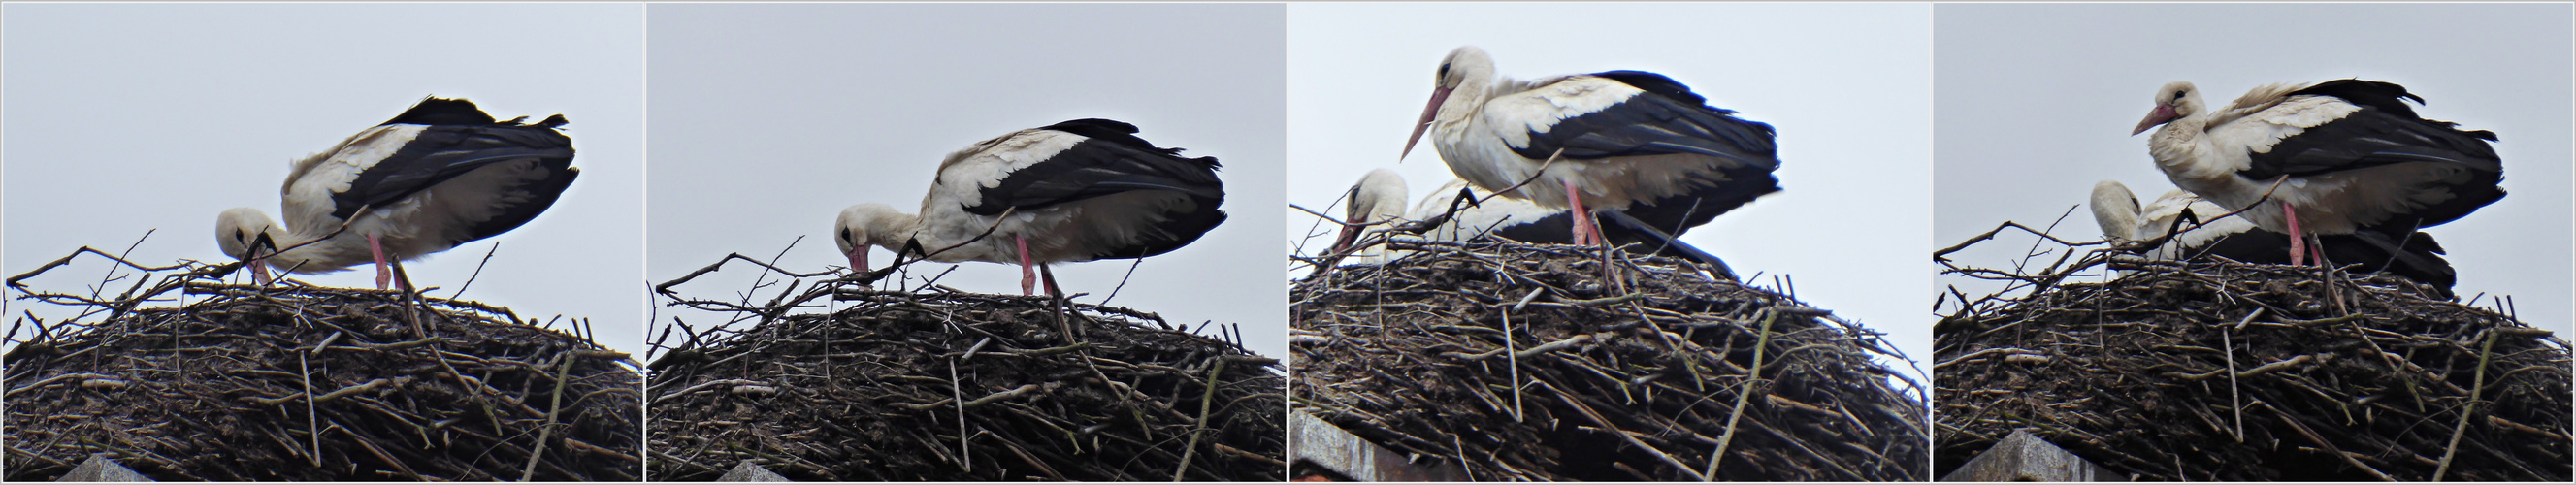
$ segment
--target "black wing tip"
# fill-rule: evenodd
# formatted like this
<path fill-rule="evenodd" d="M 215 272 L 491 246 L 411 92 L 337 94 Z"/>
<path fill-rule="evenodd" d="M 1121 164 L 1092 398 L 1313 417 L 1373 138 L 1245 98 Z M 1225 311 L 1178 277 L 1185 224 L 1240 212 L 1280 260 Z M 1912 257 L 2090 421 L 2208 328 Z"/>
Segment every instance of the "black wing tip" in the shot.
<path fill-rule="evenodd" d="M 1145 150 L 1191 162 L 1203 164 L 1211 168 L 1221 168 L 1219 161 L 1213 157 L 1182 158 L 1178 156 L 1185 149 L 1159 147 L 1135 135 L 1141 129 L 1131 124 L 1114 120 L 1095 118 L 1085 118 L 1062 122 L 1039 128 L 1073 134 L 1089 138 Z"/>
<path fill-rule="evenodd" d="M 534 124 L 524 124 L 527 117 L 523 116 L 504 121 L 498 120 L 482 110 L 472 101 L 462 98 L 442 98 L 435 95 L 430 95 L 395 117 L 379 125 L 405 124 L 428 125 L 486 125 L 523 126 L 552 129 L 568 124 L 568 120 L 561 114 L 553 115 Z"/>
<path fill-rule="evenodd" d="M 442 98 L 431 94 L 402 113 L 379 125 L 406 124 L 429 125 L 478 125 L 495 124 L 497 120 L 477 107 L 472 101 L 461 98 Z"/>

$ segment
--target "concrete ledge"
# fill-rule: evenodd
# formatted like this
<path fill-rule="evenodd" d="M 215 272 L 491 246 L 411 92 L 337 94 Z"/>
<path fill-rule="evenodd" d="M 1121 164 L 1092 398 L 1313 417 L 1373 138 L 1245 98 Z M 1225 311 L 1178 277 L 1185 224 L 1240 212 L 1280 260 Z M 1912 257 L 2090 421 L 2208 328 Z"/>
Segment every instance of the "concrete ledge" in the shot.
<path fill-rule="evenodd" d="M 101 453 L 92 455 L 74 468 L 71 472 L 56 480 L 58 482 L 153 482 L 156 481 L 116 462 L 105 454 Z"/>
<path fill-rule="evenodd" d="M 2128 481 L 2128 477 L 2088 461 L 2033 435 L 2026 430 L 2017 430 L 1944 477 L 1940 481 L 1977 481 L 1982 482 L 2015 481 L 2059 482 Z"/>
<path fill-rule="evenodd" d="M 1384 482 L 1452 482 L 1469 480 L 1465 474 L 1446 461 L 1411 462 L 1406 455 L 1377 445 L 1325 421 L 1303 412 L 1291 412 L 1289 429 L 1293 462 L 1305 462 L 1359 481 Z"/>

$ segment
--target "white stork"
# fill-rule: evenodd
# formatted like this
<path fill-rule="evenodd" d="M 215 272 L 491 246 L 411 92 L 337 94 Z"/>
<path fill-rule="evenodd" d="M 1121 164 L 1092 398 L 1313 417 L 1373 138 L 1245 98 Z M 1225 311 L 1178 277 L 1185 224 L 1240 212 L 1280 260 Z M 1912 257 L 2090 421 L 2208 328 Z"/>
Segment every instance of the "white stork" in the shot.
<path fill-rule="evenodd" d="M 579 175 L 570 139 L 558 129 L 568 122 L 559 114 L 531 124 L 520 118 L 499 122 L 467 100 L 429 97 L 390 120 L 349 137 L 331 149 L 296 161 L 283 187 L 283 212 L 289 224 L 282 226 L 258 209 L 242 206 L 221 212 L 216 225 L 219 246 L 226 255 L 247 261 L 260 285 L 269 284 L 271 267 L 295 273 L 324 274 L 372 261 L 377 268 L 377 288 L 386 289 L 393 274 L 387 267 L 516 229 L 548 209 Z"/>
<path fill-rule="evenodd" d="M 1528 201 L 1508 198 L 1489 198 L 1491 193 L 1454 178 L 1422 199 L 1408 211 L 1399 211 L 1402 201 L 1408 194 L 1403 178 L 1392 170 L 1378 169 L 1367 174 L 1350 192 L 1351 218 L 1373 223 L 1347 225 L 1333 249 L 1335 253 L 1347 252 L 1364 231 L 1388 231 L 1410 222 L 1438 220 L 1439 224 L 1423 232 L 1425 239 L 1462 242 L 1490 236 L 1524 243 L 1572 244 L 1572 211 L 1540 207 Z M 1678 234 L 1713 218 L 1713 212 L 1691 220 L 1680 219 L 1687 211 L 1654 209 L 1687 206 L 1689 201 L 1669 200 L 1636 204 L 1629 210 L 1644 212 L 1601 211 L 1615 223 L 1600 227 L 1607 242 L 1646 253 L 1692 258 L 1709 263 L 1730 280 L 1734 276 L 1722 261 L 1676 239 Z M 1363 251 L 1354 255 L 1354 264 L 1376 264 L 1402 257 L 1397 253 Z M 1470 205 L 1461 197 L 1484 202 Z"/>
<path fill-rule="evenodd" d="M 1404 155 L 1427 133 L 1446 164 L 1461 178 L 1481 188 L 1549 208 L 1574 210 L 1571 231 L 1576 244 L 1593 244 L 1601 234 L 1591 212 L 1626 210 L 1637 204 L 1660 200 L 1689 200 L 1663 209 L 1672 221 L 1703 221 L 1780 189 L 1772 173 L 1779 165 L 1771 126 L 1734 117 L 1733 111 L 1707 106 L 1704 98 L 1664 75 L 1635 71 L 1615 71 L 1520 81 L 1496 77 L 1488 54 L 1470 45 L 1453 51 L 1440 65 L 1431 98 L 1406 145 Z M 1656 221 L 1653 225 L 1672 233 L 1675 226 Z M 1515 189 L 1526 180 L 1535 188 Z"/>
<path fill-rule="evenodd" d="M 2171 82 L 2158 90 L 2153 110 L 2136 128 L 2132 135 L 2163 125 L 2149 140 L 2150 154 L 2175 184 L 2223 207 L 2239 210 L 2262 229 L 2306 236 L 2347 235 L 2384 253 L 2405 253 L 2405 241 L 2419 229 L 2451 222 L 2503 197 L 2500 160 L 2488 142 L 2497 139 L 2493 132 L 2459 130 L 2456 124 L 2422 118 L 2405 102 L 2424 100 L 2391 83 L 2346 79 L 2308 85 L 2278 84 L 2256 88 L 2222 109 L 2209 110 L 2191 82 Z M 2313 255 L 2328 256 L 2294 236 L 2289 244 L 2294 265 Z"/>
<path fill-rule="evenodd" d="M 2293 254 L 2286 249 L 2290 239 L 2285 233 L 2263 229 L 2241 217 L 2222 217 L 2230 211 L 2184 190 L 2171 190 L 2142 207 L 2128 189 L 2117 181 L 2102 181 L 2095 186 L 2090 206 L 2104 235 L 2116 242 L 2154 240 L 2175 229 L 2184 231 L 2145 255 L 2156 260 L 2180 261 L 2205 256 L 2217 256 L 2240 262 L 2263 264 L 2289 264 Z M 2364 242 L 2353 235 L 2319 235 L 2327 259 L 2345 264 L 2356 264 L 2361 273 L 2386 272 L 2433 286 L 2440 294 L 2448 296 L 2457 279 L 2452 267 L 2440 256 L 2445 253 L 2431 235 L 2415 231 L 2400 241 L 2401 250 L 2392 252 Z M 2203 224 L 2196 226 L 2182 218 L 2186 211 Z"/>
<path fill-rule="evenodd" d="M 1215 175 L 1219 165 L 1214 157 L 1183 158 L 1178 148 L 1159 148 L 1135 135 L 1134 125 L 1103 119 L 1083 119 L 1019 131 L 977 143 L 945 157 L 918 215 L 903 213 L 885 204 L 862 204 L 842 210 L 836 223 L 838 247 L 848 256 L 851 271 L 868 271 L 867 252 L 871 245 L 895 251 L 899 262 L 906 252 L 940 262 L 980 261 L 1022 265 L 1024 294 L 1033 294 L 1038 272 L 1050 263 L 1142 258 L 1167 253 L 1193 242 L 1225 220 L 1223 184 Z M 1050 294 L 1061 294 L 1049 276 L 1047 286 Z"/>

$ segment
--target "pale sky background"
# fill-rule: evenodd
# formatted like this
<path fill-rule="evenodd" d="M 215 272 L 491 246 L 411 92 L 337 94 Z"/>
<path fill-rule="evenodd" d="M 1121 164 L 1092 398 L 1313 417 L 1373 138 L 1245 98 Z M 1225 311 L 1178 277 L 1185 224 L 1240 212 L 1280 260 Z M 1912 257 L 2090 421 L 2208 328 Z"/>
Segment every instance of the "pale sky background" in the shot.
<path fill-rule="evenodd" d="M 2145 200 L 2175 188 L 2146 154 L 2147 135 L 2128 134 L 2153 106 L 2151 98 L 2162 84 L 2178 80 L 2195 82 L 2212 105 L 2222 105 L 2254 87 L 2273 82 L 2316 82 L 2350 77 L 2399 83 L 2429 102 L 2417 110 L 2426 117 L 2498 133 L 2507 197 L 2465 218 L 2425 231 L 2436 236 L 2459 275 L 2458 295 L 2512 294 L 2522 320 L 2564 335 L 2570 330 L 2570 5 L 2562 4 L 2265 4 L 2116 4 L 2056 5 L 1950 4 L 1937 6 L 1936 223 L 1931 249 L 1949 246 L 2010 220 L 2042 228 L 2071 207 L 2078 207 L 2055 231 L 2066 239 L 2097 240 L 2101 236 L 2084 203 L 2099 180 L 2120 180 Z M 1959 262 L 1990 267 L 2006 266 L 2033 242 L 2025 235 L 1984 243 L 1955 257 Z M 1966 278 L 1944 276 L 1935 288 L 1956 284 L 1973 298 L 1999 287 Z"/>
<path fill-rule="evenodd" d="M 1429 96 L 1437 64 L 1456 46 L 1477 45 L 1492 55 L 1498 75 L 1520 79 L 1624 69 L 1658 72 L 1682 82 L 1717 106 L 1777 127 L 1782 191 L 1762 198 L 1689 232 L 1682 239 L 1725 260 L 1750 283 L 1769 284 L 1772 274 L 1792 275 L 1799 298 L 1880 331 L 1929 371 L 1930 335 L 1921 289 L 1930 280 L 1918 270 L 1929 229 L 1931 116 L 1929 4 L 1361 4 L 1305 3 L 1290 5 L 1289 81 L 1291 153 L 1288 202 L 1330 214 L 1342 213 L 1337 201 L 1368 169 L 1387 167 L 1403 172 L 1415 201 L 1453 177 L 1427 141 L 1400 165 L 1396 158 Z M 1336 227 L 1317 228 L 1312 216 L 1285 206 L 1285 246 L 1293 249 L 1312 231 L 1322 234 L 1303 243 L 1310 256 L 1329 246 Z"/>
<path fill-rule="evenodd" d="M 330 148 L 346 137 L 397 115 L 427 95 L 469 98 L 497 117 L 565 115 L 583 174 L 547 213 L 510 233 L 466 245 L 406 266 L 416 285 L 442 287 L 431 296 L 452 296 L 496 242 L 502 246 L 463 297 L 510 308 L 524 318 L 591 317 L 603 346 L 638 353 L 643 320 L 642 263 L 643 6 L 636 4 L 10 4 L 5 11 L 5 120 L 7 273 L 14 275 L 85 246 L 121 252 L 149 230 L 158 229 L 130 254 L 134 261 L 162 265 L 181 259 L 229 263 L 215 244 L 213 223 L 222 209 L 250 205 L 279 218 L 281 188 L 292 160 Z M 95 284 L 112 263 L 86 258 L 32 281 L 42 290 L 73 291 Z M 317 285 L 373 288 L 374 270 L 362 265 L 339 274 L 297 277 Z M 9 308 L 51 318 L 68 314 L 55 307 L 13 300 Z"/>
<path fill-rule="evenodd" d="M 649 281 L 659 284 L 736 253 L 768 259 L 804 236 L 779 262 L 782 267 L 809 272 L 848 264 L 830 237 L 839 210 L 870 201 L 916 212 L 944 155 L 991 137 L 1079 118 L 1106 118 L 1135 124 L 1148 142 L 1220 159 L 1230 219 L 1188 247 L 1144 260 L 1110 305 L 1158 313 L 1173 324 L 1240 323 L 1249 348 L 1272 358 L 1285 355 L 1285 287 L 1275 253 L 1262 249 L 1278 239 L 1285 141 L 1283 7 L 1277 4 L 657 4 L 650 13 L 651 150 Z M 1067 293 L 1091 293 L 1076 300 L 1096 304 L 1116 290 L 1135 259 L 1057 264 L 1056 277 Z M 972 292 L 1019 294 L 1020 270 L 1016 264 L 959 263 L 939 283 Z M 680 288 L 701 297 L 728 297 L 749 288 L 758 268 L 737 262 Z M 656 326 L 676 316 L 699 326 L 724 320 L 721 316 L 663 306 Z M 950 264 L 922 263 L 912 276 L 933 277 Z M 873 249 L 872 264 L 892 262 L 891 251 Z"/>

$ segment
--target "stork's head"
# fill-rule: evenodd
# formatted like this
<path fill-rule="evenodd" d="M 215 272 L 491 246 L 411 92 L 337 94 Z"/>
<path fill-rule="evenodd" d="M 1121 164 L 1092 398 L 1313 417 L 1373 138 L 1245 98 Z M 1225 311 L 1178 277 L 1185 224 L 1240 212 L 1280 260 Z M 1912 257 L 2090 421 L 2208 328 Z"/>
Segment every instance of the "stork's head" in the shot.
<path fill-rule="evenodd" d="M 1462 46 L 1452 51 L 1441 63 L 1435 74 L 1435 89 L 1407 143 L 1401 158 L 1408 155 L 1432 122 L 1444 112 L 1443 107 L 1452 94 L 1462 89 L 1480 95 L 1493 76 L 1492 63 L 1489 56 L 1479 48 L 1472 46 Z M 1476 95 L 1465 101 L 1482 102 Z M 1463 108 L 1455 111 L 1468 114 L 1473 110 Z"/>
<path fill-rule="evenodd" d="M 216 225 L 218 246 L 223 253 L 238 260 L 249 261 L 248 267 L 252 270 L 257 283 L 264 285 L 269 283 L 266 257 L 274 255 L 281 249 L 279 245 L 285 232 L 274 220 L 260 210 L 249 207 L 239 207 L 225 210 L 220 214 Z"/>
<path fill-rule="evenodd" d="M 2097 183 L 2092 192 L 2089 206 L 2103 235 L 2114 241 L 2125 241 L 2133 238 L 2139 225 L 2141 208 L 2132 192 L 2119 182 L 2106 180 Z"/>
<path fill-rule="evenodd" d="M 839 214 L 835 227 L 834 239 L 839 249 L 848 259 L 852 271 L 859 272 L 869 271 L 868 254 L 870 246 L 881 246 L 899 250 L 898 242 L 909 232 L 907 226 L 916 218 L 883 204 L 869 203 L 848 207 Z"/>
<path fill-rule="evenodd" d="M 2133 136 L 2177 119 L 2196 115 L 2202 112 L 2204 108 L 2201 96 L 2192 83 L 2184 81 L 2176 81 L 2161 86 L 2154 98 L 2155 106 L 2148 115 L 2133 130 Z"/>
<path fill-rule="evenodd" d="M 1382 230 L 1389 228 L 1389 221 L 1402 217 L 1408 197 L 1408 190 L 1401 175 L 1391 170 L 1381 168 L 1370 171 L 1352 188 L 1349 194 L 1344 227 L 1333 247 L 1334 254 L 1347 251 L 1365 231 L 1373 229 Z"/>

